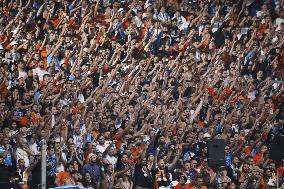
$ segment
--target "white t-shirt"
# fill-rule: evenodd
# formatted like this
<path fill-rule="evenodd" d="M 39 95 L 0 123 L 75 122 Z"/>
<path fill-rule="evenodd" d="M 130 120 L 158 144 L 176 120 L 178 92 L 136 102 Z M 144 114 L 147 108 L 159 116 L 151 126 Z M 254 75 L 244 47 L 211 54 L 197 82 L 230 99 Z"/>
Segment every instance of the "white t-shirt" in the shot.
<path fill-rule="evenodd" d="M 41 80 L 42 81 L 43 80 L 43 76 L 46 74 L 49 74 L 47 71 L 43 70 L 40 68 L 37 68 L 33 69 L 33 75 L 38 75 L 40 81 Z"/>
<path fill-rule="evenodd" d="M 107 161 L 114 166 L 114 164 L 115 166 L 117 162 L 117 158 L 114 156 L 110 156 L 108 153 L 105 158 L 106 162 Z"/>
<path fill-rule="evenodd" d="M 142 22 L 141 18 L 140 18 L 137 16 L 135 16 L 133 20 L 136 26 L 140 28 L 141 27 L 143 26 L 143 22 Z"/>
<path fill-rule="evenodd" d="M 38 151 L 37 144 L 35 141 L 33 144 L 29 145 L 29 146 L 31 150 L 31 152 L 32 150 L 34 154 L 37 155 L 41 153 Z"/>
<path fill-rule="evenodd" d="M 20 148 L 17 148 L 16 151 L 17 163 L 19 159 L 23 159 L 25 162 L 25 167 L 29 167 L 30 163 L 28 153 L 24 150 Z"/>
<path fill-rule="evenodd" d="M 96 150 L 97 152 L 104 153 L 106 149 L 110 144 L 110 142 L 109 141 L 105 141 L 104 145 L 97 144 L 96 146 Z"/>
<path fill-rule="evenodd" d="M 275 25 L 277 26 L 276 31 L 279 31 L 281 28 L 280 29 L 281 23 L 284 23 L 284 19 L 282 18 L 277 18 L 275 21 Z"/>
<path fill-rule="evenodd" d="M 21 78 L 25 78 L 27 75 L 28 74 L 24 71 L 19 71 L 18 78 L 18 79 Z"/>

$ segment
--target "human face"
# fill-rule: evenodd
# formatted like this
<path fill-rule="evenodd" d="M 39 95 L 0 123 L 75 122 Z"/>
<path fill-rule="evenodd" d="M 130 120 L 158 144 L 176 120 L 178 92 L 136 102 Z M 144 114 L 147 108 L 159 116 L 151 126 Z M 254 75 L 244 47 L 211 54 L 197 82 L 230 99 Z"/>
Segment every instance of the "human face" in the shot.
<path fill-rule="evenodd" d="M 112 173 L 113 171 L 113 165 L 112 164 L 108 164 L 107 166 L 107 170 Z"/>
<path fill-rule="evenodd" d="M 60 142 L 55 142 L 55 150 L 59 150 L 60 148 Z"/>
<path fill-rule="evenodd" d="M 158 163 L 158 167 L 163 170 L 164 168 L 165 170 L 165 163 L 163 159 L 160 159 Z"/>
<path fill-rule="evenodd" d="M 225 148 L 225 153 L 228 154 L 230 149 L 229 145 L 228 147 L 227 145 Z"/>
<path fill-rule="evenodd" d="M 3 140 L 3 144 L 4 146 L 8 144 L 9 144 L 9 139 L 5 137 Z"/>
<path fill-rule="evenodd" d="M 19 167 L 24 167 L 25 165 L 25 161 L 22 159 L 21 158 L 18 162 Z"/>
<path fill-rule="evenodd" d="M 2 160 L 4 160 L 1 156 L 0 159 L 0 165 L 2 165 L 4 161 Z"/>
<path fill-rule="evenodd" d="M 71 152 L 75 152 L 75 144 L 71 143 L 69 146 L 70 153 Z"/>
<path fill-rule="evenodd" d="M 128 158 L 126 154 L 123 154 L 121 160 L 124 164 L 125 163 L 128 161 Z"/>
<path fill-rule="evenodd" d="M 184 168 L 186 171 L 190 170 L 191 166 L 189 162 L 187 162 L 184 164 Z"/>
<path fill-rule="evenodd" d="M 111 147 L 109 150 L 109 154 L 110 156 L 114 156 L 116 152 L 114 147 Z"/>
<path fill-rule="evenodd" d="M 228 185 L 228 189 L 235 189 L 236 187 L 235 183 L 231 182 L 229 186 Z"/>
<path fill-rule="evenodd" d="M 104 136 L 101 136 L 98 138 L 99 144 L 103 145 L 105 143 L 105 139 Z"/>
<path fill-rule="evenodd" d="M 89 173 L 85 173 L 85 179 L 86 181 L 90 181 L 91 179 L 91 177 Z"/>
<path fill-rule="evenodd" d="M 0 103 L 0 111 L 3 111 L 4 112 L 5 107 L 5 103 Z"/>
<path fill-rule="evenodd" d="M 73 165 L 69 165 L 69 167 L 67 169 L 68 172 L 70 172 L 74 171 L 74 166 Z"/>
<path fill-rule="evenodd" d="M 80 131 L 80 127 L 76 127 L 75 130 L 76 134 L 80 134 L 81 132 Z"/>
<path fill-rule="evenodd" d="M 191 166 L 192 168 L 196 168 L 197 166 L 197 161 L 196 160 L 192 160 L 191 162 Z"/>
<path fill-rule="evenodd" d="M 21 105 L 21 101 L 19 100 L 17 101 L 16 102 L 16 106 L 18 109 Z"/>
<path fill-rule="evenodd" d="M 54 154 L 54 148 L 50 148 L 47 152 L 48 152 L 48 156 L 49 154 L 50 156 Z"/>

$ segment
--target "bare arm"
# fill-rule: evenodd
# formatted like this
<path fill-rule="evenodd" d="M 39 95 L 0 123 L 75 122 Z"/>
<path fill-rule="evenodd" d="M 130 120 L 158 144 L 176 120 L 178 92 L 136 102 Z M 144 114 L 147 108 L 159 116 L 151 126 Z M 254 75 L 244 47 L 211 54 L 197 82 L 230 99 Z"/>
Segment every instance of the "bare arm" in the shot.
<path fill-rule="evenodd" d="M 183 146 L 179 145 L 177 147 L 176 155 L 172 163 L 168 165 L 168 170 L 173 170 L 173 169 L 181 155 L 182 151 L 182 147 Z"/>

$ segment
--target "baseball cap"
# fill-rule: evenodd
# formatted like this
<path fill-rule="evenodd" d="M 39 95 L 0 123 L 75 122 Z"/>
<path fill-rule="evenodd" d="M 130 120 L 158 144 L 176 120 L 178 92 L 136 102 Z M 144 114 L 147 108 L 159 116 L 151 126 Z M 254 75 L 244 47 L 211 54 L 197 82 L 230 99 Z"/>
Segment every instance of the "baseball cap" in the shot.
<path fill-rule="evenodd" d="M 93 153 L 91 153 L 89 154 L 87 160 L 88 158 L 88 160 L 92 157 L 96 155 Z"/>

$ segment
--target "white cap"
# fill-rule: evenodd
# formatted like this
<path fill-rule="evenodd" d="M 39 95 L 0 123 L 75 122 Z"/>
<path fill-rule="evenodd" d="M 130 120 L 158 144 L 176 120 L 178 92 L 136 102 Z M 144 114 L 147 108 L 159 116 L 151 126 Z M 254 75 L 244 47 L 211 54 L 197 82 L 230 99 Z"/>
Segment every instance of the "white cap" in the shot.
<path fill-rule="evenodd" d="M 89 154 L 87 159 L 89 160 L 89 159 L 96 154 L 93 153 L 91 153 Z"/>
<path fill-rule="evenodd" d="M 13 46 L 13 45 L 17 45 L 19 43 L 16 41 L 12 41 L 10 45 Z"/>
<path fill-rule="evenodd" d="M 63 141 L 63 138 L 61 137 L 57 137 L 55 140 L 55 142 L 59 142 Z"/>
<path fill-rule="evenodd" d="M 125 9 L 121 8 L 117 11 L 119 12 L 123 12 L 124 10 Z"/>
<path fill-rule="evenodd" d="M 145 9 L 146 9 L 151 6 L 153 5 L 150 3 L 145 3 L 144 8 Z"/>
<path fill-rule="evenodd" d="M 209 133 L 205 133 L 204 136 L 204 138 L 211 138 L 211 135 Z"/>
<path fill-rule="evenodd" d="M 88 52 L 88 48 L 86 47 L 82 50 L 87 53 Z"/>

